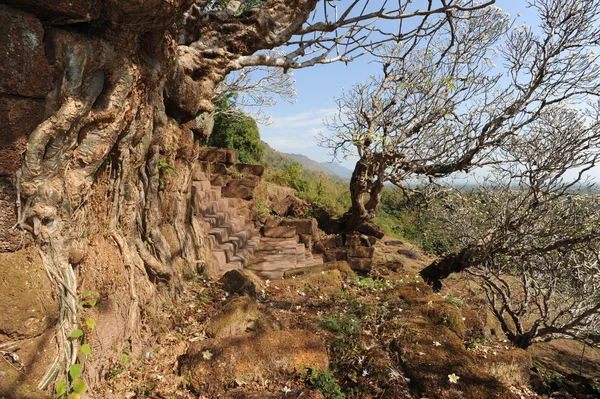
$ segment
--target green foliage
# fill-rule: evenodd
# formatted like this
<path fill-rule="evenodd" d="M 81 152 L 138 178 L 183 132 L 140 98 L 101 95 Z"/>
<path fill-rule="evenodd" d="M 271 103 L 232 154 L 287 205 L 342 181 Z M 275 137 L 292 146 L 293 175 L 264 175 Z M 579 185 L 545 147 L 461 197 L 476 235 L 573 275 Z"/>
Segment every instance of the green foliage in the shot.
<path fill-rule="evenodd" d="M 301 374 L 301 378 L 306 379 L 308 383 L 309 383 L 323 394 L 326 399 L 343 399 L 345 396 L 340 387 L 332 372 L 327 370 L 320 372 L 315 368 L 313 366 L 308 373 L 305 371 Z"/>
<path fill-rule="evenodd" d="M 78 338 L 82 336 L 83 335 L 83 331 L 81 329 L 77 329 L 77 330 L 72 331 L 70 335 L 69 334 L 69 338 Z"/>
<path fill-rule="evenodd" d="M 233 111 L 226 113 L 218 113 L 215 117 L 215 122 L 212 134 L 207 144 L 210 146 L 221 148 L 232 148 L 236 150 L 239 162 L 250 163 L 261 163 L 264 155 L 264 149 L 260 140 L 260 136 L 258 126 L 255 120 L 250 116 L 239 111 Z M 227 105 L 221 105 L 221 107 L 227 107 Z"/>
<path fill-rule="evenodd" d="M 385 187 L 382 191 L 380 206 L 373 221 L 385 230 L 387 234 L 406 240 L 418 246 L 427 252 L 439 256 L 443 255 L 457 248 L 459 244 L 453 234 L 448 234 L 447 229 L 436 220 L 430 210 L 430 204 L 425 204 L 419 196 L 407 198 L 401 190 L 397 188 Z"/>
<path fill-rule="evenodd" d="M 56 398 L 60 398 L 64 396 L 67 392 L 67 382 L 63 380 L 64 381 L 59 381 L 55 386 L 55 396 Z"/>
<path fill-rule="evenodd" d="M 80 349 L 83 354 L 87 356 L 91 355 L 91 349 L 89 345 L 90 344 L 83 344 Z"/>
<path fill-rule="evenodd" d="M 350 197 L 348 184 L 334 181 L 332 178 L 317 172 L 306 170 L 298 162 L 284 163 L 283 169 L 278 169 L 271 166 L 271 170 L 263 176 L 265 181 L 274 183 L 281 186 L 290 187 L 294 189 L 298 197 L 305 200 L 315 208 L 325 210 L 330 214 L 340 216 L 347 210 L 350 204 Z"/>
<path fill-rule="evenodd" d="M 461 309 L 465 306 L 464 305 L 463 301 L 459 298 L 451 296 L 447 296 L 445 299 L 445 301 L 452 304 L 458 308 Z"/>
<path fill-rule="evenodd" d="M 74 380 L 78 379 L 81 374 L 81 366 L 78 364 L 73 364 L 75 365 L 71 365 L 69 369 L 69 376 L 70 376 L 72 380 Z"/>
<path fill-rule="evenodd" d="M 73 381 L 73 385 L 72 387 L 74 392 L 79 394 L 83 393 L 87 391 L 87 387 L 84 381 L 80 379 L 76 379 Z"/>
<path fill-rule="evenodd" d="M 325 316 L 321 322 L 321 326 L 325 328 L 340 334 L 349 336 L 361 334 L 361 327 L 353 317 L 349 316 L 342 318 L 329 316 Z"/>
<path fill-rule="evenodd" d="M 100 295 L 97 291 L 93 291 L 85 290 L 82 294 L 82 299 L 79 304 L 80 306 L 87 307 L 94 307 L 97 303 L 97 301 Z"/>

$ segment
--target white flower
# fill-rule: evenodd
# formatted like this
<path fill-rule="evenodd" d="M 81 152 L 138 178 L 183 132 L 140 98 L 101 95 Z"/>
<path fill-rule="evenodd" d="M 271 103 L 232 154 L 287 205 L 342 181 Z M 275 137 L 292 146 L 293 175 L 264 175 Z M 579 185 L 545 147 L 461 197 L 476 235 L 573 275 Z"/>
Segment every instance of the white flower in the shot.
<path fill-rule="evenodd" d="M 433 344 L 434 346 L 438 347 L 442 345 L 440 342 L 436 341 L 434 341 Z"/>
<path fill-rule="evenodd" d="M 365 368 L 362 373 L 363 378 L 364 377 L 368 375 L 368 372 Z"/>
<path fill-rule="evenodd" d="M 286 394 L 292 391 L 291 390 L 291 389 L 286 386 L 285 386 L 280 390 L 285 394 Z"/>
<path fill-rule="evenodd" d="M 449 375 L 448 376 L 450 383 L 454 383 L 455 384 L 457 383 L 460 377 L 456 375 L 454 374 L 456 373 L 453 373 Z"/>
<path fill-rule="evenodd" d="M 270 280 L 268 278 L 265 282 L 267 286 L 270 284 Z"/>
<path fill-rule="evenodd" d="M 203 351 L 202 354 L 203 359 L 208 360 L 210 360 L 212 357 L 212 353 L 210 351 L 206 350 L 207 351 Z"/>
<path fill-rule="evenodd" d="M 296 305 L 296 310 L 300 310 L 301 308 L 301 307 L 299 304 L 297 307 Z"/>

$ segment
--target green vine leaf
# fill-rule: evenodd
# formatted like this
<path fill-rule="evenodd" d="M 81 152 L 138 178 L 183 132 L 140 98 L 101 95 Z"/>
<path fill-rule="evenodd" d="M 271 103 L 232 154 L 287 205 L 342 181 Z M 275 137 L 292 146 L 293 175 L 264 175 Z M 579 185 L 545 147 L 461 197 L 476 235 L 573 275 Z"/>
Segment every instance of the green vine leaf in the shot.
<path fill-rule="evenodd" d="M 86 322 L 86 326 L 87 324 L 88 328 L 93 329 L 95 326 L 95 320 L 91 319 L 88 319 Z"/>
<path fill-rule="evenodd" d="M 83 331 L 81 329 L 77 329 L 77 330 L 72 331 L 70 335 L 69 334 L 69 338 L 78 338 L 82 336 L 83 335 Z"/>
<path fill-rule="evenodd" d="M 63 395 L 67 393 L 67 385 L 66 381 L 61 381 L 57 383 L 55 387 L 55 394 L 56 398 L 61 398 Z"/>
<path fill-rule="evenodd" d="M 81 367 L 79 364 L 75 364 L 69 367 L 69 374 L 72 380 L 77 380 L 81 374 Z"/>
<path fill-rule="evenodd" d="M 73 388 L 74 392 L 79 394 L 87 391 L 87 387 L 84 381 L 80 379 L 76 379 L 73 383 Z"/>
<path fill-rule="evenodd" d="M 91 355 L 91 349 L 89 345 L 90 344 L 83 344 L 80 349 L 82 353 L 88 356 Z"/>

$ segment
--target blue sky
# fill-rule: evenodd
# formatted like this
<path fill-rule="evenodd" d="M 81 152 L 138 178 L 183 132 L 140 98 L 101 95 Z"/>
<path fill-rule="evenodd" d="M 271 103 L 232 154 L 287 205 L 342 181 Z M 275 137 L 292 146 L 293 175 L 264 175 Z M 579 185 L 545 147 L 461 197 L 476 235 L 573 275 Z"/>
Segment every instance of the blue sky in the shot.
<path fill-rule="evenodd" d="M 323 123 L 323 119 L 334 114 L 336 107 L 333 98 L 339 95 L 343 87 L 350 87 L 354 84 L 364 81 L 369 75 L 379 73 L 378 65 L 369 62 L 367 58 L 360 58 L 349 64 L 338 63 L 327 65 L 318 65 L 314 67 L 294 71 L 294 77 L 296 81 L 297 95 L 296 101 L 293 105 L 280 100 L 275 107 L 266 108 L 264 111 L 271 116 L 271 124 L 267 126 L 260 126 L 260 133 L 263 141 L 267 142 L 270 146 L 280 151 L 288 153 L 300 153 L 320 162 L 331 161 L 332 157 L 328 154 L 329 150 L 318 147 L 315 137 L 320 131 L 326 134 L 327 130 Z M 537 25 L 535 13 L 525 8 L 526 1 L 521 0 L 497 0 L 496 5 L 515 17 L 520 13 L 517 23 L 521 24 L 525 23 L 532 26 Z M 354 163 L 349 160 L 341 163 L 346 167 L 353 170 Z"/>

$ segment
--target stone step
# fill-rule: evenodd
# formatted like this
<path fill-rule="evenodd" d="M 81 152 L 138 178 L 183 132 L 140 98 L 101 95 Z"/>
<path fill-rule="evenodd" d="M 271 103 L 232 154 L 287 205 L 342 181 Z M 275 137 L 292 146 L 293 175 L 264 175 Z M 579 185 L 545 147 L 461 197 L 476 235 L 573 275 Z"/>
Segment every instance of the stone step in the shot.
<path fill-rule="evenodd" d="M 219 199 L 206 203 L 202 203 L 196 204 L 196 212 L 205 217 L 209 215 L 213 215 L 219 212 L 222 212 L 229 208 L 227 200 L 223 199 Z"/>
<path fill-rule="evenodd" d="M 220 248 L 213 250 L 213 271 L 215 275 L 220 276 L 233 269 L 240 269 L 248 265 L 249 259 L 255 251 L 259 244 L 260 236 L 256 235 L 246 241 L 243 247 L 238 250 L 233 254 L 229 253 L 229 250 Z"/>
<path fill-rule="evenodd" d="M 212 228 L 218 227 L 224 224 L 234 220 L 238 218 L 244 218 L 243 216 L 239 215 L 237 210 L 232 208 L 228 208 L 221 212 L 217 212 L 211 215 L 207 215 L 203 217 L 204 221 Z"/>
<path fill-rule="evenodd" d="M 213 236 L 215 242 L 221 245 L 230 241 L 230 237 L 238 237 L 234 239 L 237 241 L 242 237 L 238 233 L 245 234 L 241 232 L 245 231 L 247 236 L 246 241 L 252 235 L 253 229 L 253 225 L 245 223 L 245 218 L 240 216 L 228 222 L 223 223 L 217 227 L 211 228 L 208 232 L 208 236 Z"/>
<path fill-rule="evenodd" d="M 296 267 L 305 267 L 306 263 L 306 249 L 304 244 L 300 243 L 296 245 Z"/>

